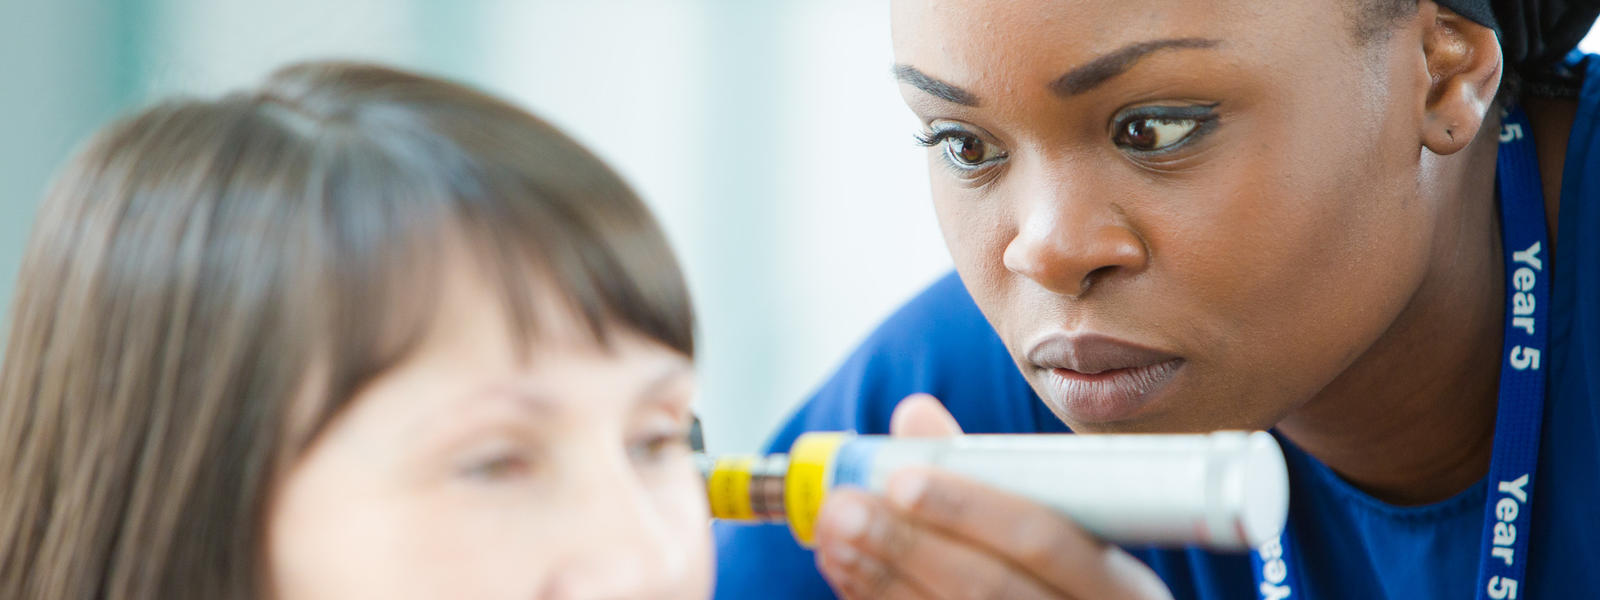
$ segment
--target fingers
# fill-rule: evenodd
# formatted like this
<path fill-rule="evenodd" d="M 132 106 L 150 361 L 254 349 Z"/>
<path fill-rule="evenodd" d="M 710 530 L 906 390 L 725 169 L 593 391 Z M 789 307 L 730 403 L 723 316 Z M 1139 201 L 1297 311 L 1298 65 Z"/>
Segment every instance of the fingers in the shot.
<path fill-rule="evenodd" d="M 818 567 L 840 596 L 848 600 L 886 600 L 925 599 L 938 600 L 938 597 L 903 578 L 894 577 L 882 562 L 868 555 L 863 555 L 852 546 L 842 545 L 818 551 Z"/>
<path fill-rule="evenodd" d="M 1066 597 L 1043 586 L 1005 561 L 897 513 L 882 500 L 858 491 L 836 491 L 824 511 L 819 537 L 818 565 L 834 586 L 848 598 L 957 600 L 1001 598 L 1012 600 L 1044 600 Z"/>
<path fill-rule="evenodd" d="M 890 478 L 886 499 L 851 490 L 834 490 L 823 509 L 817 532 L 819 568 L 846 598 L 898 599 L 927 598 L 950 600 L 1001 598 L 1027 600 L 1054 598 L 1104 598 L 1171 599 L 1171 593 L 1147 566 L 1120 549 L 1104 543 L 1052 509 L 1021 497 L 995 490 L 961 477 L 928 469 L 908 468 Z M 891 433 L 905 437 L 938 437 L 962 434 L 960 426 L 940 402 L 924 393 L 907 397 L 896 408 L 891 419 Z"/>
<path fill-rule="evenodd" d="M 886 491 L 889 502 L 896 510 L 953 539 L 959 539 L 982 552 L 1003 558 L 1050 589 L 1086 598 L 1171 598 L 1169 590 L 1146 565 L 1114 546 L 1103 543 L 1054 510 L 1018 496 L 1000 492 L 962 477 L 929 469 L 907 468 L 891 477 Z"/>
<path fill-rule="evenodd" d="M 893 435 L 908 437 L 939 437 L 962 434 L 961 427 L 942 404 L 932 396 L 927 394 L 914 394 L 902 400 L 893 411 L 890 430 Z"/>

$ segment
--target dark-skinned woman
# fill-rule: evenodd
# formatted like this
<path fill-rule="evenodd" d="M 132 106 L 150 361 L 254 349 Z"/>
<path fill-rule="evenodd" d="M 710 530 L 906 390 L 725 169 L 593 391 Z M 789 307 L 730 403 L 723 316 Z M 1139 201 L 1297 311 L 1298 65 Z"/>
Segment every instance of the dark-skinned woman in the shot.
<path fill-rule="evenodd" d="M 1590 598 L 1600 586 L 1600 60 L 1571 52 L 1600 11 L 1596 1 L 1480 0 L 898 0 L 893 8 L 894 70 L 929 148 L 934 205 L 956 269 L 883 324 L 773 439 L 780 452 L 806 429 L 937 436 L 956 433 L 1171 432 L 1269 428 L 1286 449 L 1292 501 L 1285 535 L 1249 554 L 1109 546 L 1043 507 L 945 473 L 909 470 L 892 477 L 885 494 L 834 492 L 824 506 L 815 554 L 800 549 L 782 528 L 720 528 L 719 598 L 1133 598 Z"/>

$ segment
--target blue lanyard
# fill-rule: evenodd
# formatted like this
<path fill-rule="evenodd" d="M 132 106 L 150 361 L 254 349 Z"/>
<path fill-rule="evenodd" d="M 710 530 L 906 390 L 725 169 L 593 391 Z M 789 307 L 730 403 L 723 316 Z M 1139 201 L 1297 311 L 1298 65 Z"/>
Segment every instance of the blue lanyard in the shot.
<path fill-rule="evenodd" d="M 1507 600 L 1526 596 L 1525 577 L 1532 512 L 1531 505 L 1540 439 L 1544 399 L 1549 286 L 1548 266 L 1550 257 L 1541 182 L 1530 124 L 1521 108 L 1503 113 L 1497 176 L 1507 286 L 1505 312 L 1504 361 L 1499 380 L 1499 399 L 1491 463 L 1487 481 L 1488 494 L 1476 586 L 1478 599 Z M 1258 592 L 1263 600 L 1295 599 L 1299 584 L 1291 536 L 1287 527 L 1283 535 L 1250 553 Z"/>

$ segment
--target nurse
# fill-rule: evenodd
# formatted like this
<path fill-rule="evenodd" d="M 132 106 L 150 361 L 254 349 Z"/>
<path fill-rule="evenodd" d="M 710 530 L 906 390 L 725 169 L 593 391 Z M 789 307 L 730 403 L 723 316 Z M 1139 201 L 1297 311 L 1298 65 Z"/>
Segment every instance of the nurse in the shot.
<path fill-rule="evenodd" d="M 918 435 L 970 432 L 1167 432 L 1270 428 L 1283 443 L 1291 471 L 1291 511 L 1286 535 L 1247 555 L 1107 546 L 1040 506 L 947 475 L 915 471 L 898 474 L 883 497 L 841 491 L 824 508 L 815 555 L 796 546 L 782 527 L 719 529 L 719 598 L 1493 598 L 1578 597 L 1600 585 L 1600 309 L 1600 59 L 1569 53 L 1594 21 L 1600 2 L 1478 0 L 1072 1 L 903 0 L 893 6 L 895 72 L 929 152 L 934 205 L 956 269 L 883 324 L 778 434 L 771 447 L 782 451 L 804 430 L 838 429 Z"/>

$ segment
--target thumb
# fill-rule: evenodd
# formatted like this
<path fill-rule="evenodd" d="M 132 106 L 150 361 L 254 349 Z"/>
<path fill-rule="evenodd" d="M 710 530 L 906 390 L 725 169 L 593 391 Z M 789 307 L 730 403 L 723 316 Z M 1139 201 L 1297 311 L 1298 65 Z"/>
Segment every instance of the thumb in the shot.
<path fill-rule="evenodd" d="M 890 425 L 891 434 L 900 437 L 941 437 L 962 434 L 961 427 L 943 405 L 930 394 L 913 394 L 900 402 L 893 412 Z"/>

